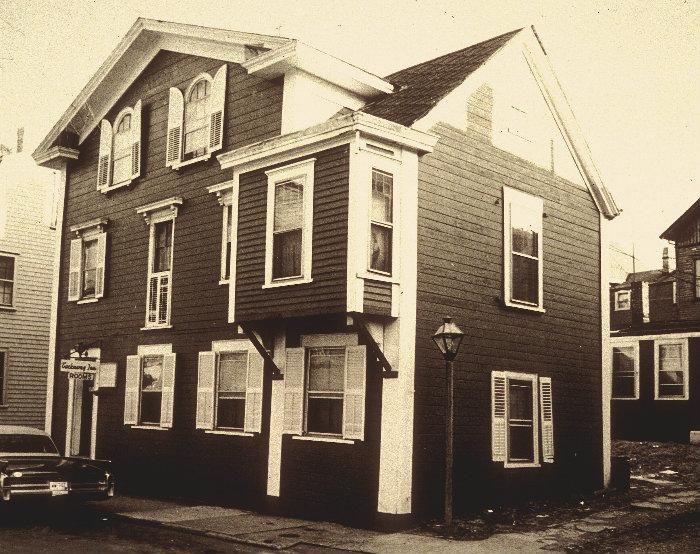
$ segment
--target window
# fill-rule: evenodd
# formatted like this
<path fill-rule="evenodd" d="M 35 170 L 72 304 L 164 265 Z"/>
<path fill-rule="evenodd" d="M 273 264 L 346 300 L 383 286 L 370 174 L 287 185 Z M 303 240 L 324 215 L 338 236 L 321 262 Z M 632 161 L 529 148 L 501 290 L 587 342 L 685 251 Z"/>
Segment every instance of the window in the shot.
<path fill-rule="evenodd" d="M 149 226 L 149 250 L 147 284 L 145 329 L 169 327 L 171 319 L 173 252 L 175 221 L 182 198 L 175 197 L 138 208 L 136 211 L 144 216 L 146 222 Z"/>
<path fill-rule="evenodd" d="M 627 290 L 622 290 L 620 291 L 615 291 L 614 302 L 615 311 L 622 311 L 630 309 L 630 301 L 631 291 Z"/>
<path fill-rule="evenodd" d="M 695 289 L 695 298 L 700 300 L 700 259 L 696 259 L 694 262 L 694 269 Z"/>
<path fill-rule="evenodd" d="M 130 425 L 163 428 L 172 428 L 176 356 L 172 352 L 171 345 L 149 345 L 139 347 L 139 355 L 127 356 L 126 367 L 124 423 Z"/>
<path fill-rule="evenodd" d="M 70 241 L 69 275 L 68 282 L 68 300 L 79 302 L 93 302 L 104 296 L 107 233 L 104 230 L 108 222 L 103 219 L 91 221 L 81 225 L 73 226 L 69 229 L 79 237 Z"/>
<path fill-rule="evenodd" d="M 392 269 L 392 247 L 393 217 L 393 175 L 373 168 L 372 176 L 371 221 L 370 269 L 391 275 Z"/>
<path fill-rule="evenodd" d="M 284 417 L 283 429 L 285 433 L 311 437 L 328 437 L 340 440 L 364 440 L 366 360 L 366 347 L 357 344 L 357 335 L 312 335 L 302 337 L 302 348 L 287 348 L 287 360 L 285 368 Z"/>
<path fill-rule="evenodd" d="M 688 400 L 688 344 L 687 339 L 675 340 L 671 339 L 655 340 L 655 399 Z"/>
<path fill-rule="evenodd" d="M 229 280 L 231 275 L 231 258 L 232 252 L 233 228 L 233 206 L 230 204 L 224 207 L 224 253 L 223 274 L 222 276 L 224 280 Z"/>
<path fill-rule="evenodd" d="M 492 372 L 491 386 L 492 390 L 492 461 L 504 462 L 505 467 L 526 467 L 540 466 L 540 444 L 542 461 L 553 462 L 554 458 L 553 413 L 553 402 L 551 378 L 531 374 L 507 372 Z"/>
<path fill-rule="evenodd" d="M 6 370 L 8 365 L 7 361 L 8 355 L 6 350 L 0 350 L 0 407 L 6 403 L 5 400 Z"/>
<path fill-rule="evenodd" d="M 542 228 L 543 206 L 542 199 L 505 187 L 503 191 L 504 201 L 504 276 L 505 305 L 543 311 L 543 288 L 542 277 L 543 269 L 542 246 Z"/>
<path fill-rule="evenodd" d="M 103 193 L 116 188 L 130 184 L 132 180 L 140 176 L 141 164 L 141 117 L 142 105 L 140 99 L 134 106 L 123 109 L 114 120 L 114 126 L 107 120 L 101 121 L 99 152 L 97 174 L 97 189 Z"/>
<path fill-rule="evenodd" d="M 612 399 L 639 399 L 638 342 L 631 345 L 619 346 L 612 347 Z"/>
<path fill-rule="evenodd" d="M 212 345 L 213 350 L 199 353 L 197 392 L 197 405 L 196 428 L 208 431 L 237 434 L 261 433 L 262 415 L 262 398 L 264 375 L 264 361 L 250 341 L 238 339 L 227 341 L 215 341 Z"/>
<path fill-rule="evenodd" d="M 213 77 L 207 73 L 200 74 L 192 81 L 184 94 L 180 89 L 173 87 L 169 92 L 168 124 L 166 152 L 166 166 L 176 168 L 188 163 L 209 158 L 212 153 L 222 148 L 227 65 L 222 65 Z"/>
<path fill-rule="evenodd" d="M 673 304 L 677 304 L 677 282 L 674 280 L 672 283 L 672 302 Z"/>
<path fill-rule="evenodd" d="M 314 158 L 266 172 L 268 177 L 268 193 L 266 247 L 265 286 L 277 286 L 311 281 L 311 251 L 313 206 L 313 172 Z"/>
<path fill-rule="evenodd" d="M 14 255 L 0 255 L 0 307 L 8 307 L 10 308 L 14 306 L 15 267 L 16 259 Z"/>

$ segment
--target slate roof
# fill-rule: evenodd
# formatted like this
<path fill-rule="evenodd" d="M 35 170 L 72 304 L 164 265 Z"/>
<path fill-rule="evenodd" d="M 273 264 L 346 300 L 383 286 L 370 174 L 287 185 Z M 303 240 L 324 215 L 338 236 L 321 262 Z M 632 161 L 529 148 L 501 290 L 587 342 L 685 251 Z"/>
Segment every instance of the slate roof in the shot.
<path fill-rule="evenodd" d="M 522 29 L 518 29 L 482 42 L 396 72 L 384 78 L 396 86 L 400 90 L 374 101 L 363 107 L 361 111 L 409 127 L 416 121 L 426 115 L 436 104 L 483 64 Z"/>

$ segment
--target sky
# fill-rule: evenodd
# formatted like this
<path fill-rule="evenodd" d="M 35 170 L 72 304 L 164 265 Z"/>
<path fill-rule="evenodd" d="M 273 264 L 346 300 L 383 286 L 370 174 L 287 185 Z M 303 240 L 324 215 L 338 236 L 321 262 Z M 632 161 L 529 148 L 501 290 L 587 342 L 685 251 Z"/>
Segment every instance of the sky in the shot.
<path fill-rule="evenodd" d="M 604 181 L 624 212 L 611 223 L 611 279 L 624 278 L 624 271 L 631 271 L 633 245 L 637 270 L 660 268 L 663 243 L 657 237 L 700 196 L 700 0 L 554 1 L 439 1 L 381 0 L 269 1 L 27 0 L 3 0 L 0 9 L 0 142 L 13 146 L 16 127 L 26 127 L 25 147 L 32 148 L 41 140 L 139 16 L 295 38 L 382 76 L 400 69 L 517 28 L 534 25 L 573 108 Z"/>

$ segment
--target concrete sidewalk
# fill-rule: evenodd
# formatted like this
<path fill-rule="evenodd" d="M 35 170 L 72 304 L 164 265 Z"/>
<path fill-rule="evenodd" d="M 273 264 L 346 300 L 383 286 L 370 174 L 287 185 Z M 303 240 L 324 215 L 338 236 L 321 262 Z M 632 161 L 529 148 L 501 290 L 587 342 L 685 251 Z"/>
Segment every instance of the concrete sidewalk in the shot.
<path fill-rule="evenodd" d="M 124 496 L 119 496 L 107 502 L 94 505 L 102 511 L 121 517 L 168 527 L 272 550 L 296 552 L 346 551 L 376 553 L 402 553 L 411 552 L 432 553 L 541 552 L 564 551 L 568 547 L 594 539 L 596 534 L 611 530 L 628 530 L 640 525 L 646 525 L 676 514 L 700 509 L 700 491 L 683 490 L 670 484 L 657 490 L 657 494 L 644 502 L 633 503 L 626 507 L 599 511 L 569 522 L 556 524 L 535 531 L 498 533 L 480 541 L 459 541 L 440 538 L 409 531 L 390 533 L 347 527 L 336 523 L 316 522 L 278 516 L 261 515 L 250 511 L 212 506 L 192 506 L 170 501 L 163 501 Z"/>

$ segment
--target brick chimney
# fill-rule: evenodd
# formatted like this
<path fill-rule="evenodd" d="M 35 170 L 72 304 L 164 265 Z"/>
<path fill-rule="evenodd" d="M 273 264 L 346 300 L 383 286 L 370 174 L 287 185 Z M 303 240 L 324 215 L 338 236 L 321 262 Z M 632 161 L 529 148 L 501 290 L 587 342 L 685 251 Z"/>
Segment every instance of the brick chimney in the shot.
<path fill-rule="evenodd" d="M 663 249 L 662 260 L 662 272 L 665 273 L 669 273 L 669 260 L 668 247 L 664 247 Z"/>
<path fill-rule="evenodd" d="M 23 149 L 24 135 L 24 127 L 21 127 L 17 129 L 16 153 L 21 153 Z"/>

